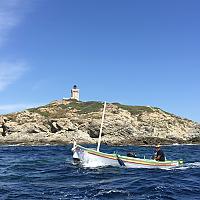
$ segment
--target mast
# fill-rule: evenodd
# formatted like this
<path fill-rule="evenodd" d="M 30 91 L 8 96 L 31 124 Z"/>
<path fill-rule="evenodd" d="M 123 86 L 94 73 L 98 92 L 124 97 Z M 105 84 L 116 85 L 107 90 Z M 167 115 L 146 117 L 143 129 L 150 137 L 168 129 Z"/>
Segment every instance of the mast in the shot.
<path fill-rule="evenodd" d="M 101 124 L 99 136 L 98 142 L 97 151 L 99 151 L 101 142 L 101 138 L 103 125 L 105 115 L 106 103 L 105 101 L 104 103 L 104 107 L 103 111 Z"/>

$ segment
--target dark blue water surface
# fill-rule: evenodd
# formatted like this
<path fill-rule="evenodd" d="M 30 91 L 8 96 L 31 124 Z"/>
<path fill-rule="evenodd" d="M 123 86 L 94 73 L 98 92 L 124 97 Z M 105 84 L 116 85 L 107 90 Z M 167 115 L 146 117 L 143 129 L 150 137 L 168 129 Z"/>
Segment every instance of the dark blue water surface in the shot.
<path fill-rule="evenodd" d="M 129 169 L 114 167 L 95 168 L 91 169 L 73 165 L 71 151 L 71 145 L 66 146 L 0 146 L 0 199 L 13 199 L 17 200 L 40 199 L 89 199 L 93 200 L 100 199 L 136 199 L 140 200 L 147 199 L 169 199 L 171 200 L 176 199 L 185 200 L 192 199 L 200 200 L 200 145 L 190 146 L 167 146 L 163 147 L 168 159 L 177 159 L 182 158 L 185 162 L 184 166 L 176 169 L 167 170 L 157 169 Z M 132 146 L 120 147 L 114 147 L 102 146 L 101 151 L 112 153 L 116 151 L 121 154 L 125 154 L 129 151 L 135 151 L 139 157 L 146 156 L 146 158 L 151 156 L 153 152 L 151 147 L 136 147 Z"/>

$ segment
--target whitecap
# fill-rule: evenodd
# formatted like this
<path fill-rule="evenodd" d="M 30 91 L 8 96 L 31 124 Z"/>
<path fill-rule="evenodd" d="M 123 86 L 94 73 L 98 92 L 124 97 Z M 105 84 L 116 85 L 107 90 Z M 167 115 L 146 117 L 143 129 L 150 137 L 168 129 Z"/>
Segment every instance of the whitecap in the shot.
<path fill-rule="evenodd" d="M 193 168 L 200 168 L 200 162 L 195 162 L 191 163 L 186 163 L 182 166 L 174 168 L 174 169 L 178 170 L 176 169 L 181 170 L 185 170 Z"/>

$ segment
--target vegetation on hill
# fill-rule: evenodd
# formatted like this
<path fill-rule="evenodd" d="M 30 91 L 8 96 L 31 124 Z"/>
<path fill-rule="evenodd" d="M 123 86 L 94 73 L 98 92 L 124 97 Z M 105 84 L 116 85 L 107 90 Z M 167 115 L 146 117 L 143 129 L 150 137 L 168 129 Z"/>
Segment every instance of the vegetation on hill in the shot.
<path fill-rule="evenodd" d="M 102 110 L 103 108 L 103 102 L 99 102 L 93 101 L 84 102 L 73 100 L 65 100 L 64 102 L 60 102 L 58 103 L 54 102 L 41 107 L 33 108 L 28 109 L 29 112 L 32 112 L 37 113 L 47 118 L 61 118 L 65 117 L 67 112 L 73 112 L 79 114 L 88 114 L 94 112 L 98 112 Z M 126 110 L 132 114 L 133 115 L 137 115 L 141 114 L 145 112 L 150 113 L 152 113 L 159 110 L 173 116 L 173 114 L 167 112 L 160 109 L 161 108 L 146 106 L 135 106 L 125 105 L 118 103 L 112 103 L 112 105 L 114 105 L 121 109 Z"/>
<path fill-rule="evenodd" d="M 74 112 L 78 114 L 87 114 L 93 112 L 99 112 L 102 108 L 103 104 L 100 102 L 88 101 L 90 102 L 83 102 L 71 100 L 66 102 L 56 104 L 54 103 L 46 105 L 41 107 L 28 109 L 29 112 L 34 112 L 42 115 L 42 116 L 54 118 L 54 117 L 58 118 L 62 118 L 66 116 L 66 113 L 70 112 Z"/>
<path fill-rule="evenodd" d="M 154 112 L 154 109 L 152 107 L 146 106 L 135 106 L 123 105 L 119 103 L 112 103 L 122 109 L 129 111 L 132 115 L 136 115 L 140 114 L 144 112 L 148 112 L 149 113 Z"/>
<path fill-rule="evenodd" d="M 46 117 L 65 117 L 65 114 L 68 112 L 75 112 L 78 114 L 86 114 L 94 112 L 100 112 L 103 107 L 103 103 L 101 102 L 90 101 L 86 102 L 76 101 L 71 100 L 66 103 L 62 103 L 56 104 L 55 103 L 49 104 L 45 106 L 40 106 L 42 107 L 27 109 L 31 112 L 39 113 L 40 114 Z M 114 105 L 121 109 L 126 110 L 132 114 L 133 115 L 138 115 L 144 112 L 145 112 L 151 113 L 159 110 L 161 109 L 153 107 L 147 106 L 135 106 L 125 105 L 118 103 L 113 103 L 113 105 Z"/>

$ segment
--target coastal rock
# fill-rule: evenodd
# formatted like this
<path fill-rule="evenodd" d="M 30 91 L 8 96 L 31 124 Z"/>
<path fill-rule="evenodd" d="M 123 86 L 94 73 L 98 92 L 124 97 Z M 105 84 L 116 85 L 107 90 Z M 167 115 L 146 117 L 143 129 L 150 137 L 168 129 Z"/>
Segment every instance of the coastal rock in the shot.
<path fill-rule="evenodd" d="M 100 127 L 101 121 L 99 120 L 92 120 L 88 125 L 87 127 L 88 133 L 91 138 L 98 138 L 99 137 Z M 102 133 L 102 137 L 104 134 L 105 133 Z"/>
<path fill-rule="evenodd" d="M 75 139 L 79 143 L 97 143 L 101 122 L 103 106 L 102 102 L 79 102 L 59 100 L 42 107 L 29 109 L 22 112 L 14 113 L 1 116 L 0 121 L 0 143 L 5 144 L 14 144 L 18 143 L 29 144 L 44 144 L 48 143 L 53 144 L 66 144 L 71 143 Z M 159 142 L 163 144 L 178 143 L 185 143 L 189 142 L 198 144 L 200 136 L 200 125 L 197 123 L 166 112 L 158 108 L 147 106 L 130 106 L 114 103 L 107 105 L 105 118 L 102 133 L 102 142 L 107 144 L 114 145 L 141 144 L 154 144 Z M 6 125 L 6 130 L 2 128 L 2 124 Z"/>

